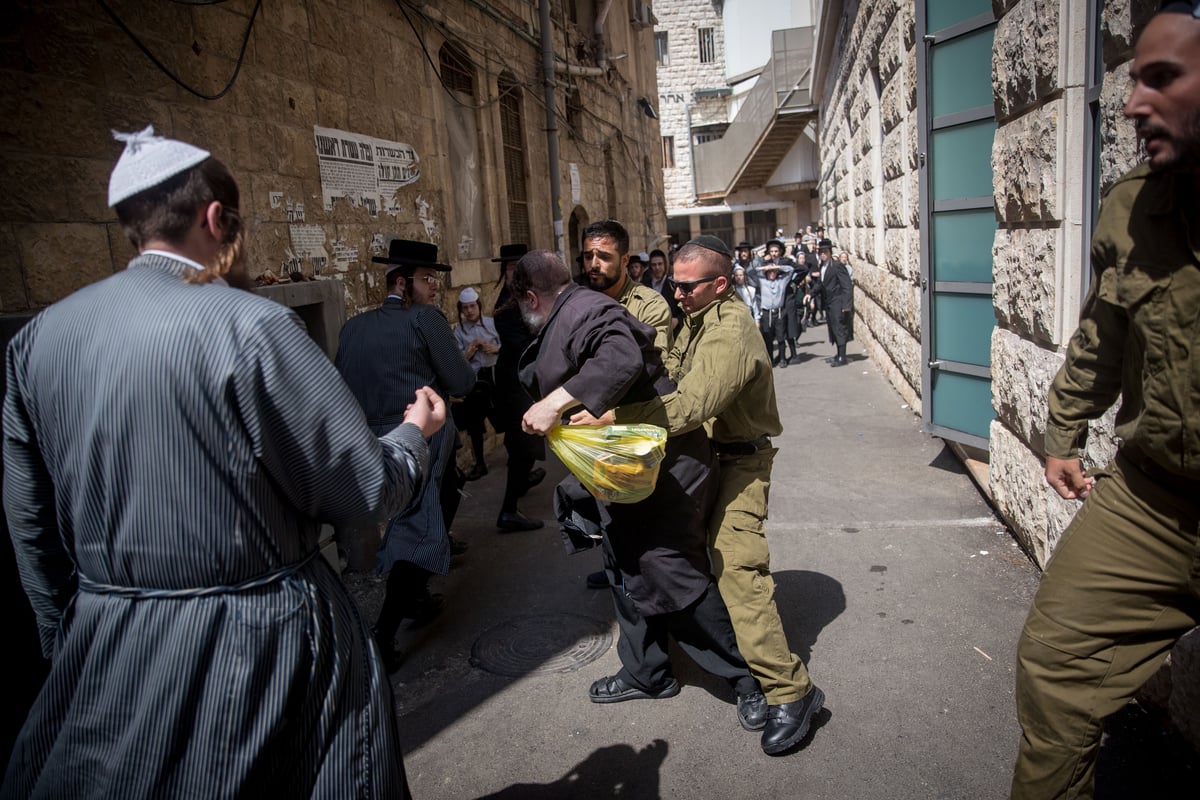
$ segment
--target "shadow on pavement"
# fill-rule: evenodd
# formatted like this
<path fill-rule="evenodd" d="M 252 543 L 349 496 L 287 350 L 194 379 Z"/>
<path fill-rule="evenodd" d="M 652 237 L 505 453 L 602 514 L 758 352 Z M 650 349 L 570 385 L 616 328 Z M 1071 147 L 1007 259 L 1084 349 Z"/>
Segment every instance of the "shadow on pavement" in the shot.
<path fill-rule="evenodd" d="M 776 584 L 776 602 L 790 648 L 808 665 L 812 649 L 821 631 L 844 611 L 846 605 L 844 592 L 839 582 L 823 574 L 807 571 L 783 571 L 772 574 Z M 735 696 L 733 691 L 724 681 L 709 674 L 694 664 L 672 641 L 670 649 L 671 664 L 676 678 L 686 685 L 699 687 L 714 697 L 730 704 L 730 714 L 734 714 Z"/>
<path fill-rule="evenodd" d="M 943 445 L 937 456 L 929 463 L 929 466 L 937 469 L 956 474 L 966 474 L 966 470 L 960 460 L 953 452 L 948 444 Z"/>
<path fill-rule="evenodd" d="M 549 784 L 515 784 L 497 792 L 482 797 L 477 800 L 560 800 L 567 798 L 586 800 L 593 798 L 628 798 L 632 800 L 657 800 L 660 796 L 660 770 L 668 752 L 667 741 L 658 739 L 640 751 L 628 745 L 615 745 L 598 749 L 556 781 Z"/>
<path fill-rule="evenodd" d="M 822 630 L 845 611 L 847 601 L 841 583 L 825 574 L 809 571 L 786 570 L 773 573 L 776 586 L 776 602 L 791 649 L 808 665 L 813 647 Z"/>

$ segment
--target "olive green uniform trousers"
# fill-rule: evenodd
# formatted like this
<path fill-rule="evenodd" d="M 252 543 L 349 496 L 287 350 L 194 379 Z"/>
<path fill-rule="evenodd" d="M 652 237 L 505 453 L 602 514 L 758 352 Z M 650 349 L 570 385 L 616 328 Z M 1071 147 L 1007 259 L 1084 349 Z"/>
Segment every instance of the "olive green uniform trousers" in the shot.
<path fill-rule="evenodd" d="M 1114 463 L 1096 473 L 1097 482 L 1063 537 L 1049 563 L 1027 619 L 1018 647 L 1017 706 L 1023 733 L 1012 786 L 1012 798 L 1092 798 L 1094 769 L 1105 717 L 1121 709 L 1161 664 L 1177 639 L 1197 624 L 1200 613 L 1200 483 L 1165 475 L 1149 475 L 1120 454 Z"/>
<path fill-rule="evenodd" d="M 766 448 L 753 455 L 721 457 L 721 474 L 718 498 L 708 528 L 710 554 L 720 593 L 729 611 L 739 650 L 759 683 L 769 704 L 774 705 L 800 700 L 811 690 L 812 682 L 802 661 L 790 650 L 774 598 L 775 586 L 770 570 L 770 559 L 764 524 L 767 515 L 771 468 L 777 448 Z"/>

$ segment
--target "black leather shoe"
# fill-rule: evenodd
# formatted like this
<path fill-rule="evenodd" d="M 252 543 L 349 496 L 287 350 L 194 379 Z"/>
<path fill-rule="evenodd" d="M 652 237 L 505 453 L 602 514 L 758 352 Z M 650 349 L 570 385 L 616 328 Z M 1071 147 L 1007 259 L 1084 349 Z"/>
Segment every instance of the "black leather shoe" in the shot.
<path fill-rule="evenodd" d="M 590 589 L 601 589 L 608 588 L 610 584 L 608 578 L 606 571 L 602 570 L 587 575 L 586 580 L 586 586 Z"/>
<path fill-rule="evenodd" d="M 761 741 L 761 745 L 764 752 L 772 755 L 779 754 L 791 748 L 800 742 L 808 732 L 812 718 L 823 706 L 825 694 L 814 685 L 810 692 L 801 700 L 785 704 L 768 706 L 768 714 Z"/>
<path fill-rule="evenodd" d="M 760 690 L 745 694 L 739 694 L 737 698 L 737 713 L 738 719 L 743 728 L 748 731 L 755 731 L 762 730 L 766 724 L 768 712 L 768 705 L 764 695 Z"/>
<path fill-rule="evenodd" d="M 829 362 L 832 367 L 839 367 L 848 365 L 847 359 L 843 358 L 835 358 Z"/>
<path fill-rule="evenodd" d="M 783 369 L 788 367 L 789 363 L 788 359 L 783 359 L 778 362 L 778 368 Z"/>
<path fill-rule="evenodd" d="M 536 530 L 542 528 L 545 523 L 541 520 L 530 519 L 517 511 L 515 512 L 502 512 L 497 519 L 496 526 L 503 533 Z"/>
<path fill-rule="evenodd" d="M 470 482 L 480 479 L 488 474 L 488 470 L 486 465 L 477 462 L 464 476 L 465 481 Z"/>
<path fill-rule="evenodd" d="M 593 683 L 589 690 L 589 699 L 594 703 L 613 703 L 636 699 L 665 699 L 680 694 L 680 685 L 676 679 L 670 677 L 658 690 L 644 691 L 626 683 L 618 676 L 614 675 L 599 680 Z"/>

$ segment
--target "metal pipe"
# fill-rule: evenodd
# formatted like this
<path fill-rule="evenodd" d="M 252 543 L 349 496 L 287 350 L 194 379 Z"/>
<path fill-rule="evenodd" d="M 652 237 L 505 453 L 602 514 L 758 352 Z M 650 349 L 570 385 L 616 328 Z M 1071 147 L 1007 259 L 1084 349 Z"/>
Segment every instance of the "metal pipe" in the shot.
<path fill-rule="evenodd" d="M 602 77 L 606 75 L 606 70 L 600 67 L 588 67 L 571 64 L 556 56 L 555 59 L 556 64 L 555 68 L 558 73 L 584 77 Z"/>
<path fill-rule="evenodd" d="M 556 252 L 564 258 L 564 240 L 561 201 L 561 190 L 557 118 L 555 94 L 555 58 L 550 13 L 550 0 L 539 0 L 540 36 L 543 60 L 544 102 L 546 113 L 546 126 L 552 218 Z"/>
<path fill-rule="evenodd" d="M 600 7 L 597 12 L 593 30 L 597 41 L 598 53 L 597 62 L 602 74 L 606 74 L 609 66 L 609 60 L 607 56 L 604 40 L 604 25 L 608 14 L 612 4 L 612 0 L 603 0 Z"/>
<path fill-rule="evenodd" d="M 692 201 L 693 205 L 698 202 L 697 181 L 694 142 L 692 131 L 692 112 L 693 104 L 688 104 L 685 106 L 686 114 L 686 124 L 688 141 L 692 195 Z"/>

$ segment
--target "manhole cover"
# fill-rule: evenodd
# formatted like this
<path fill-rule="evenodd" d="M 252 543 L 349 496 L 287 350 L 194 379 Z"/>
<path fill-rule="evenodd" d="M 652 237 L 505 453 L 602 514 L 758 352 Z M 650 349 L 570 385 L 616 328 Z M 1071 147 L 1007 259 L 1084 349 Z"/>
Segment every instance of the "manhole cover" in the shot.
<path fill-rule="evenodd" d="M 569 614 L 548 614 L 517 617 L 494 627 L 481 635 L 472 648 L 472 663 L 493 674 L 514 677 L 536 674 L 572 672 L 600 657 L 611 647 L 612 639 L 608 624 L 586 617 Z"/>

